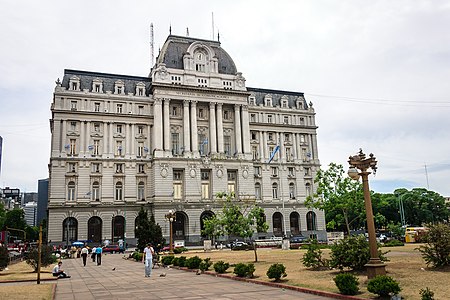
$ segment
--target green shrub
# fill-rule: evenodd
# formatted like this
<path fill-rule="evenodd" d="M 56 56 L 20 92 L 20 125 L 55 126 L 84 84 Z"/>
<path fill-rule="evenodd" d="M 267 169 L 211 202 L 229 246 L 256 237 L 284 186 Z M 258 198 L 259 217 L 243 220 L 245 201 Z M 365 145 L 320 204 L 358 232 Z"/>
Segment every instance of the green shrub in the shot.
<path fill-rule="evenodd" d="M 56 262 L 56 256 L 52 255 L 52 247 L 47 245 L 42 245 L 41 250 L 41 267 L 46 267 Z M 33 267 L 33 268 L 36 273 L 38 266 L 38 249 L 36 248 L 31 248 L 26 257 L 26 263 Z"/>
<path fill-rule="evenodd" d="M 200 264 L 202 261 L 202 259 L 197 256 L 193 256 L 193 257 L 188 258 L 185 263 L 185 266 L 189 268 L 190 269 L 198 269 Z"/>
<path fill-rule="evenodd" d="M 363 270 L 365 265 L 369 262 L 370 258 L 369 244 L 366 240 L 365 236 L 360 235 L 358 236 L 349 236 L 344 239 L 339 241 L 331 247 L 331 255 L 330 266 L 334 268 L 344 269 L 345 268 L 349 268 L 355 270 Z M 382 262 L 388 260 L 384 256 L 385 253 L 378 249 L 379 258 Z"/>
<path fill-rule="evenodd" d="M 340 273 L 333 279 L 335 283 L 341 294 L 348 295 L 356 295 L 359 290 L 359 286 L 358 288 L 359 283 L 358 278 L 352 274 L 348 273 Z"/>
<path fill-rule="evenodd" d="M 1 247 L 0 248 L 0 270 L 6 268 L 9 262 L 9 254 L 7 248 L 8 247 L 3 246 Z"/>
<path fill-rule="evenodd" d="M 172 264 L 174 257 L 173 255 L 166 255 L 168 256 L 163 256 L 161 260 L 161 261 L 163 264 L 163 265 L 167 266 Z"/>
<path fill-rule="evenodd" d="M 322 257 L 322 252 L 316 239 L 314 239 L 307 245 L 307 251 L 303 256 L 302 261 L 304 266 L 308 268 L 313 268 L 315 269 L 328 266 L 328 261 Z"/>
<path fill-rule="evenodd" d="M 188 250 L 187 248 L 183 247 L 178 247 L 173 249 L 174 254 L 180 254 L 184 252 L 187 252 Z"/>
<path fill-rule="evenodd" d="M 285 266 L 282 264 L 278 264 L 272 264 L 267 271 L 266 274 L 267 275 L 269 279 L 275 279 L 275 281 L 277 281 L 282 277 L 286 277 L 287 275 L 285 271 Z"/>
<path fill-rule="evenodd" d="M 400 293 L 401 289 L 399 285 L 393 278 L 386 275 L 379 275 L 374 278 L 369 280 L 367 286 L 367 290 L 372 293 L 376 294 L 382 297 L 386 297 L 392 294 L 394 295 Z"/>
<path fill-rule="evenodd" d="M 239 277 L 253 277 L 253 274 L 255 270 L 254 264 L 251 263 L 247 264 L 241 263 L 239 263 L 235 265 L 233 273 L 237 275 Z"/>
<path fill-rule="evenodd" d="M 174 257 L 172 260 L 173 267 L 174 266 L 179 266 L 179 257 Z"/>
<path fill-rule="evenodd" d="M 134 260 L 135 259 L 137 261 L 142 261 L 143 255 L 143 253 L 137 252 L 133 252 L 132 256 Z"/>
<path fill-rule="evenodd" d="M 186 266 L 186 262 L 187 258 L 184 256 L 180 256 L 178 259 L 178 264 L 180 267 L 184 267 Z"/>
<path fill-rule="evenodd" d="M 420 293 L 421 296 L 421 300 L 434 300 L 434 292 L 432 292 L 427 286 L 426 289 L 421 289 L 419 293 Z"/>
<path fill-rule="evenodd" d="M 391 247 L 400 246 L 404 246 L 404 243 L 396 239 L 393 239 L 385 243 L 384 244 L 385 247 Z"/>
<path fill-rule="evenodd" d="M 424 237 L 425 245 L 419 247 L 422 257 L 425 261 L 427 265 L 431 265 L 434 267 L 441 267 L 450 265 L 450 225 L 442 223 L 443 224 L 430 224 L 426 226 L 430 229 L 429 230 Z"/>
<path fill-rule="evenodd" d="M 225 273 L 226 271 L 229 267 L 229 263 L 226 263 L 222 261 L 217 261 L 219 262 L 214 263 L 213 267 L 216 272 L 219 273 Z"/>
<path fill-rule="evenodd" d="M 200 263 L 199 268 L 202 271 L 207 271 L 212 264 L 212 261 L 211 263 L 210 258 L 206 258 Z"/>

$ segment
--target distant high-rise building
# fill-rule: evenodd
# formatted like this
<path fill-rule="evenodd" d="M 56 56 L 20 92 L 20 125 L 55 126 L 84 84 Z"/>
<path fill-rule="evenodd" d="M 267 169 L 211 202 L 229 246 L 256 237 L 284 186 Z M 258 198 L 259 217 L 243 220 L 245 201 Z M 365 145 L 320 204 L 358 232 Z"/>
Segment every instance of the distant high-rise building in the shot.
<path fill-rule="evenodd" d="M 42 220 L 47 218 L 47 212 L 48 196 L 49 178 L 45 179 L 38 180 L 38 190 L 37 211 L 37 225 L 41 223 Z"/>
<path fill-rule="evenodd" d="M 1 171 L 2 155 L 2 147 L 3 139 L 1 135 L 0 137 L 0 173 L 1 175 Z"/>
<path fill-rule="evenodd" d="M 28 202 L 28 204 L 27 202 L 23 208 L 24 214 L 24 215 L 26 223 L 30 226 L 36 226 L 37 214 L 37 203 L 35 202 Z"/>
<path fill-rule="evenodd" d="M 22 205 L 26 205 L 24 204 L 31 202 L 36 202 L 37 204 L 38 198 L 38 193 L 34 192 L 27 192 L 23 193 L 23 198 L 22 203 L 23 201 Z"/>

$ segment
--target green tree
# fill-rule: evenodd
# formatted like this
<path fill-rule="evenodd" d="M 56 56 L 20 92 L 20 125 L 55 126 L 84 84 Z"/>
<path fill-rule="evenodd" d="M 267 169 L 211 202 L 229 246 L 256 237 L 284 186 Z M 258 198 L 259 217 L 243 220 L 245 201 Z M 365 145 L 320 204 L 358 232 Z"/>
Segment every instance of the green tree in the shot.
<path fill-rule="evenodd" d="M 21 209 L 12 209 L 14 210 L 7 211 L 5 215 L 4 225 L 3 223 L 4 228 L 9 227 L 7 228 L 12 228 L 16 229 L 25 230 L 27 225 L 24 216 L 24 211 Z"/>
<path fill-rule="evenodd" d="M 432 265 L 433 267 L 437 267 L 450 266 L 450 225 L 445 223 L 439 224 L 428 224 L 429 230 L 424 238 L 426 243 L 418 248 L 421 254 L 427 265 Z"/>
<path fill-rule="evenodd" d="M 334 163 L 330 163 L 328 170 L 319 170 L 314 181 L 317 185 L 317 192 L 306 199 L 306 206 L 321 209 L 325 211 L 327 224 L 327 228 L 334 229 L 344 229 L 349 233 L 351 228 L 360 228 L 358 221 L 364 222 L 365 218 L 364 202 L 360 183 L 349 178 L 345 173 L 343 166 Z"/>
<path fill-rule="evenodd" d="M 4 223 L 6 215 L 6 210 L 5 212 L 4 206 L 2 202 L 0 202 L 0 229 L 3 230 L 4 228 Z"/>
<path fill-rule="evenodd" d="M 52 250 L 53 250 L 51 246 L 43 245 L 42 244 L 41 253 L 41 267 L 45 267 L 50 265 L 56 261 L 56 257 L 52 254 Z M 37 272 L 38 266 L 38 259 L 39 257 L 38 252 L 38 248 L 32 248 L 28 253 L 26 259 L 27 264 L 28 264 L 33 267 L 34 271 Z"/>
<path fill-rule="evenodd" d="M 155 223 L 153 214 L 149 220 L 148 211 L 141 208 L 136 219 L 136 224 L 135 235 L 138 240 L 137 248 L 141 251 L 143 251 L 147 244 L 151 243 L 155 246 L 159 244 L 164 245 L 164 240 L 162 234 L 162 230 L 160 225 Z"/>

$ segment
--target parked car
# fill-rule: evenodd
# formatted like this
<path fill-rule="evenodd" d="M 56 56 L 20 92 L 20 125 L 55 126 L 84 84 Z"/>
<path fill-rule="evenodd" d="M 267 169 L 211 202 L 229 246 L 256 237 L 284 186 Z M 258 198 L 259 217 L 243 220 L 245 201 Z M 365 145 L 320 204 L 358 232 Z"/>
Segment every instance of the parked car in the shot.
<path fill-rule="evenodd" d="M 226 245 L 227 248 L 231 248 L 243 246 L 247 246 L 248 244 L 248 243 L 241 241 L 233 241 L 227 244 Z"/>
<path fill-rule="evenodd" d="M 104 246 L 102 247 L 103 251 L 103 253 L 123 253 L 123 249 L 120 248 L 119 245 L 116 245 L 110 244 L 106 246 Z"/>
<path fill-rule="evenodd" d="M 307 238 L 301 235 L 297 236 L 294 236 L 290 238 L 290 243 L 305 243 L 307 240 Z"/>

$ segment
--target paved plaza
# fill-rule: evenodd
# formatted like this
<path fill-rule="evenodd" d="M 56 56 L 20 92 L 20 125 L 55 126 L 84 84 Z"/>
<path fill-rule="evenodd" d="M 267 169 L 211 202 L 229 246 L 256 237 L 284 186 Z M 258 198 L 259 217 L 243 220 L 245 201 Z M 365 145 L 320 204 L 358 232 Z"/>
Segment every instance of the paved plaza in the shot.
<path fill-rule="evenodd" d="M 319 300 L 328 298 L 262 285 L 236 281 L 204 274 L 198 276 L 194 273 L 175 269 L 159 268 L 154 269 L 150 278 L 144 278 L 144 264 L 124 259 L 122 254 L 107 254 L 102 256 L 102 265 L 98 266 L 89 259 L 86 267 L 82 267 L 82 259 L 69 259 L 63 260 L 63 268 L 71 275 L 71 279 L 61 279 L 57 281 L 56 300 L 80 299 L 86 300 L 93 299 L 216 299 L 256 299 L 260 300 L 269 299 L 304 299 Z"/>

